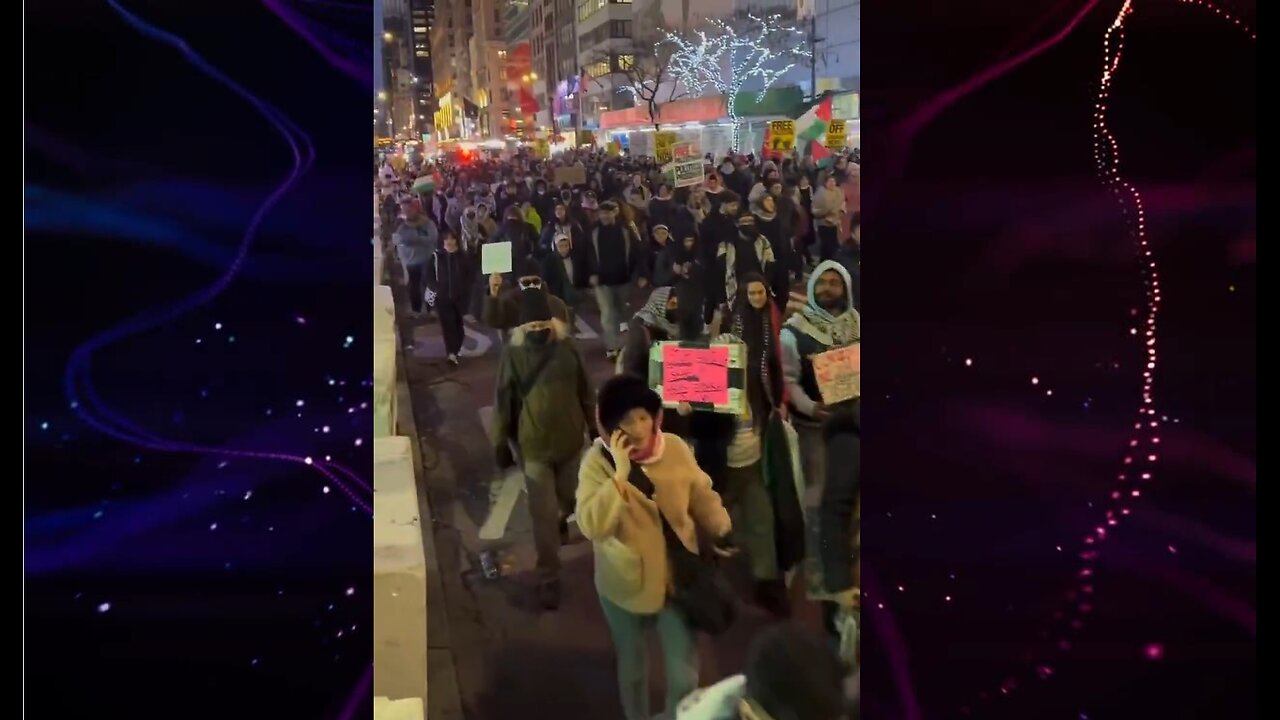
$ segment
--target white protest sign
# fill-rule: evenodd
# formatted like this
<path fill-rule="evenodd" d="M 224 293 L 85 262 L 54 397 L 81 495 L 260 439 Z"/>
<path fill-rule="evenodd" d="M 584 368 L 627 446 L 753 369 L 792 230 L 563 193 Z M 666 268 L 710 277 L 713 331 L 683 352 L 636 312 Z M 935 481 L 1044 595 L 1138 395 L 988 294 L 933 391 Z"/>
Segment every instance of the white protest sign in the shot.
<path fill-rule="evenodd" d="M 510 273 L 513 268 L 513 256 L 512 242 L 503 242 L 487 243 L 481 246 L 481 272 L 486 275 L 496 273 Z"/>

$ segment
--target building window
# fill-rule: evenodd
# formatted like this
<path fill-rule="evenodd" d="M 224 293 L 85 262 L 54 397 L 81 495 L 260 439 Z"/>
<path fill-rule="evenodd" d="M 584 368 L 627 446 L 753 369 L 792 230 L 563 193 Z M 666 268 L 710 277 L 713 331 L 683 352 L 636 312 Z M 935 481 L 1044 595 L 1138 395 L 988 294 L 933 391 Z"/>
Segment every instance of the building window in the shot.
<path fill-rule="evenodd" d="M 612 38 L 630 38 L 632 35 L 632 21 L 628 20 L 614 20 L 609 22 L 609 36 Z"/>
<path fill-rule="evenodd" d="M 631 68 L 634 64 L 635 60 L 634 55 L 627 54 L 625 55 L 621 55 L 615 56 L 615 66 L 618 70 L 622 70 L 624 71 Z"/>
<path fill-rule="evenodd" d="M 414 33 L 421 35 L 429 33 L 427 27 L 414 27 L 413 29 Z"/>
<path fill-rule="evenodd" d="M 415 56 L 422 58 L 430 58 L 430 53 L 426 51 L 420 50 L 415 52 Z"/>

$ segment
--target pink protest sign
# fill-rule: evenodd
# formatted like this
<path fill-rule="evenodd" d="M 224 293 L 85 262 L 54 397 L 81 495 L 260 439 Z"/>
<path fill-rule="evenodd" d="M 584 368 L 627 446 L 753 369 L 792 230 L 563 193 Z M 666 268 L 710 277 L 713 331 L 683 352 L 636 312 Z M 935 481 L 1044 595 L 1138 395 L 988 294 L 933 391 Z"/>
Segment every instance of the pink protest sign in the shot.
<path fill-rule="evenodd" d="M 716 405 L 728 404 L 729 399 L 729 348 L 723 345 L 706 348 L 690 348 L 669 344 L 663 346 L 662 397 L 667 402 L 709 403 Z"/>

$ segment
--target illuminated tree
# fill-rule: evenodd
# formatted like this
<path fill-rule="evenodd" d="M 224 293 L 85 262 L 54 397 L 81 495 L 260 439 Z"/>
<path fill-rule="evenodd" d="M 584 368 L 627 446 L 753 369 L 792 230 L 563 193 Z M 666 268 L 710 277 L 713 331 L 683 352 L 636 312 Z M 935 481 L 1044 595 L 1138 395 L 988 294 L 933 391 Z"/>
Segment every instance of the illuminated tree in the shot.
<path fill-rule="evenodd" d="M 762 99 L 767 91 L 792 68 L 810 57 L 806 34 L 781 14 L 761 16 L 749 13 L 727 20 L 711 20 L 709 29 L 690 32 L 687 38 L 668 32 L 658 45 L 674 47 L 669 62 L 669 72 L 691 93 L 699 95 L 709 87 L 726 96 L 728 114 L 733 123 L 733 145 L 736 150 L 739 143 L 739 119 L 735 106 L 737 95 L 749 85 L 759 84 L 758 99 Z"/>

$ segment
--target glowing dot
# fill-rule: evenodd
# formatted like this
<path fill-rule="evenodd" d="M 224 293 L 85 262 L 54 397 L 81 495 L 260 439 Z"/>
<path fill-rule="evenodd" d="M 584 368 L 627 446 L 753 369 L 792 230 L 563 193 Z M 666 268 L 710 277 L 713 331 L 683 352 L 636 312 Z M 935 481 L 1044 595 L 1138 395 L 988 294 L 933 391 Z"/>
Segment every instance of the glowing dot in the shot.
<path fill-rule="evenodd" d="M 349 587 L 348 589 L 347 587 L 345 594 L 348 596 L 353 596 L 355 592 L 355 588 L 353 587 Z"/>
<path fill-rule="evenodd" d="M 322 490 L 323 494 L 328 494 L 332 491 L 331 490 L 329 486 L 323 486 Z"/>
<path fill-rule="evenodd" d="M 49 424 L 46 420 L 46 422 L 42 422 L 40 425 L 41 430 L 48 430 L 49 428 Z"/>
<path fill-rule="evenodd" d="M 305 459 L 304 457 L 304 463 L 308 465 L 312 465 L 314 460 L 310 457 L 306 457 Z"/>
<path fill-rule="evenodd" d="M 197 345 L 202 344 L 202 338 L 198 338 L 194 341 Z"/>
<path fill-rule="evenodd" d="M 223 326 L 222 323 L 218 322 L 214 324 L 214 329 L 217 330 L 221 330 Z"/>
<path fill-rule="evenodd" d="M 944 600 L 947 602 L 951 602 L 952 598 L 950 595 L 948 595 L 944 597 Z"/>
<path fill-rule="evenodd" d="M 247 501 L 248 500 L 252 498 L 253 492 L 250 490 L 244 493 L 243 499 Z"/>
<path fill-rule="evenodd" d="M 964 362 L 965 366 L 968 367 L 972 367 L 974 361 L 970 358 L 966 358 Z"/>
<path fill-rule="evenodd" d="M 1152 643 L 1145 646 L 1144 651 L 1144 655 L 1148 660 L 1157 661 L 1162 660 L 1164 656 L 1164 646 L 1158 643 Z"/>
<path fill-rule="evenodd" d="M 899 592 L 904 592 L 905 590 L 904 586 L 900 585 L 896 587 Z"/>
<path fill-rule="evenodd" d="M 295 404 L 296 407 L 301 407 L 305 406 L 305 401 L 301 399 L 298 399 Z"/>
<path fill-rule="evenodd" d="M 218 523 L 215 522 L 210 525 L 209 528 L 210 531 L 215 531 L 218 527 Z"/>
<path fill-rule="evenodd" d="M 300 325 L 305 325 L 308 321 L 302 316 L 300 315 L 295 317 L 295 322 Z"/>
<path fill-rule="evenodd" d="M 96 519 L 100 519 L 104 516 L 104 512 L 102 510 L 98 510 L 93 514 L 93 518 Z"/>
<path fill-rule="evenodd" d="M 1052 389 L 1048 389 L 1047 391 L 1046 389 L 1046 395 L 1051 397 L 1052 395 L 1053 397 L 1053 391 Z"/>
<path fill-rule="evenodd" d="M 1030 382 L 1034 385 L 1039 385 L 1040 381 L 1038 377 L 1032 377 Z"/>
<path fill-rule="evenodd" d="M 358 447 L 363 445 L 363 438 L 356 438 L 354 442 L 354 445 Z"/>
<path fill-rule="evenodd" d="M 102 613 L 108 612 L 111 608 L 111 604 L 108 602 L 103 602 L 97 606 L 97 612 Z"/>
<path fill-rule="evenodd" d="M 329 433 L 330 431 L 330 427 L 326 425 L 321 428 L 321 432 L 324 433 Z"/>
<path fill-rule="evenodd" d="M 353 336 L 346 336 L 345 341 L 345 343 L 350 344 L 354 342 L 354 340 Z"/>
<path fill-rule="evenodd" d="M 1177 554 L 1177 550 L 1176 546 L 1172 545 L 1168 545 L 1167 548 L 1170 554 Z"/>

